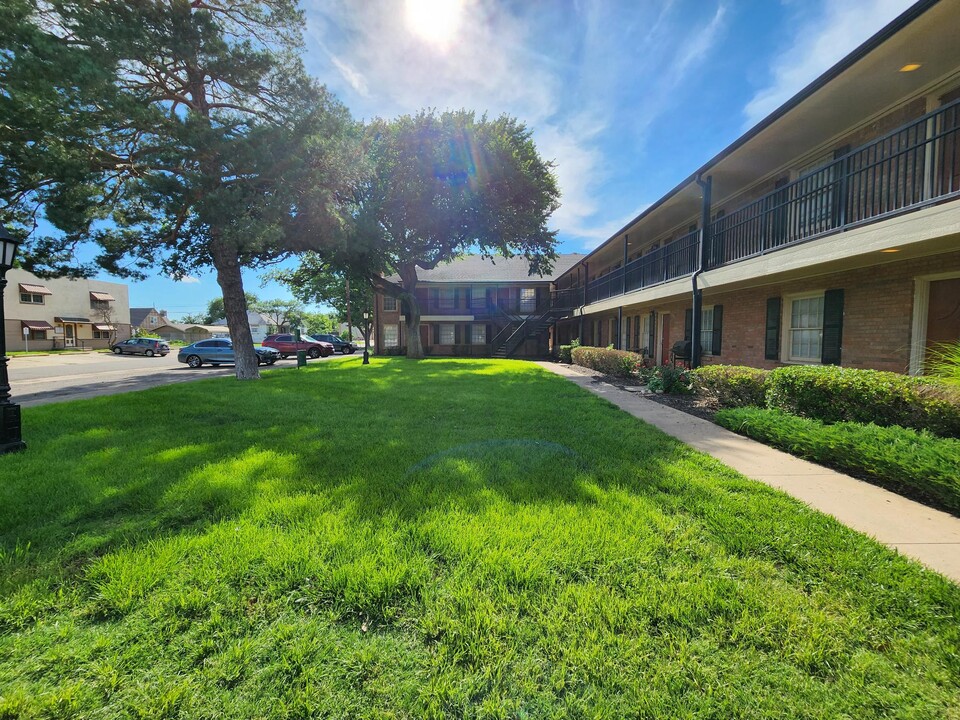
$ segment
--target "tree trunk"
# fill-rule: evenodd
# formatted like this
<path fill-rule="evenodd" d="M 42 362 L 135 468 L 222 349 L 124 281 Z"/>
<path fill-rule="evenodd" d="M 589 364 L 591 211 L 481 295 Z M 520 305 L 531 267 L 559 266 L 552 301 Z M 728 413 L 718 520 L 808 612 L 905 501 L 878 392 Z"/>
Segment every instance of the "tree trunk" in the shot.
<path fill-rule="evenodd" d="M 247 304 L 242 282 L 241 270 L 236 251 L 215 240 L 211 244 L 211 253 L 214 266 L 217 272 L 217 279 L 222 291 L 225 315 L 233 344 L 236 377 L 240 380 L 260 379 L 259 366 L 247 315 Z"/>
<path fill-rule="evenodd" d="M 424 354 L 420 336 L 420 310 L 418 301 L 415 295 L 418 280 L 415 263 L 403 266 L 399 270 L 403 292 L 401 299 L 406 302 L 406 310 L 407 352 L 406 357 L 413 359 L 422 359 Z"/>

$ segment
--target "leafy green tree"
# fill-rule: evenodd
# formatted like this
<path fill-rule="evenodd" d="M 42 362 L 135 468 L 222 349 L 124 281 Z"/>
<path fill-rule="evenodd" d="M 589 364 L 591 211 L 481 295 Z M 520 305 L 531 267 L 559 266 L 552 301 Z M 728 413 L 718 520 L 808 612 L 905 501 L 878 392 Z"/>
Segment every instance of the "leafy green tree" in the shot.
<path fill-rule="evenodd" d="M 548 272 L 555 257 L 555 233 L 547 228 L 547 219 L 559 205 L 559 192 L 551 163 L 540 157 L 528 129 L 514 118 L 503 116 L 493 120 L 464 110 L 440 113 L 428 111 L 390 121 L 378 120 L 368 126 L 366 136 L 372 172 L 355 190 L 354 223 L 346 242 L 323 251 L 326 267 L 349 268 L 351 273 L 365 276 L 374 288 L 402 301 L 406 318 L 407 357 L 423 357 L 419 329 L 421 312 L 415 293 L 419 269 L 431 269 L 465 252 L 476 251 L 486 255 L 522 255 L 530 261 L 530 274 Z"/>
<path fill-rule="evenodd" d="M 307 311 L 303 314 L 302 320 L 307 329 L 307 333 L 311 335 L 326 334 L 335 334 L 338 330 L 338 318 L 336 314 L 332 313 L 311 312 Z"/>
<path fill-rule="evenodd" d="M 270 319 L 272 325 L 280 332 L 290 331 L 294 327 L 300 325 L 305 309 L 302 303 L 297 300 L 290 300 L 274 299 L 276 300 L 259 301 L 252 307 Z"/>
<path fill-rule="evenodd" d="M 200 319 L 195 321 L 201 324 L 214 324 L 223 320 L 226 316 L 223 296 L 210 300 L 205 314 L 199 315 Z M 256 306 L 260 301 L 257 295 L 246 291 L 244 294 L 247 306 L 251 309 L 256 309 Z"/>
<path fill-rule="evenodd" d="M 24 265 L 42 273 L 84 275 L 102 268 L 115 274 L 143 277 L 147 269 L 158 266 L 163 274 L 181 276 L 212 265 L 223 293 L 225 315 L 237 347 L 237 378 L 259 378 L 246 311 L 241 268 L 268 263 L 304 248 L 304 243 L 334 237 L 342 230 L 341 201 L 357 183 L 355 125 L 344 108 L 307 76 L 300 61 L 302 16 L 294 0 L 142 0 L 49 0 L 43 3 L 7 0 L 0 9 L 0 182 L 0 218 L 29 238 Z M 89 238 L 100 247 L 92 263 L 78 264 L 74 250 Z M 35 219 L 41 212 L 58 233 L 39 238 Z"/>
<path fill-rule="evenodd" d="M 337 331 L 336 322 L 360 327 L 366 341 L 366 330 L 362 322 L 363 312 L 372 317 L 373 307 L 373 289 L 368 275 L 363 271 L 348 267 L 336 267 L 325 261 L 322 255 L 314 252 L 308 252 L 301 256 L 300 265 L 293 270 L 279 269 L 264 274 L 263 281 L 274 280 L 287 286 L 295 297 L 305 303 L 332 307 L 336 312 L 336 321 L 331 329 L 322 332 L 333 333 Z"/>

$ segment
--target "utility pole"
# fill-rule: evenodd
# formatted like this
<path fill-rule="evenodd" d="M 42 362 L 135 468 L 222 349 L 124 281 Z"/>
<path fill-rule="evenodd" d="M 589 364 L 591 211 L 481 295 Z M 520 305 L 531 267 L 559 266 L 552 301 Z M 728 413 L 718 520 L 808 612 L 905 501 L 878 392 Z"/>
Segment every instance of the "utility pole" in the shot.
<path fill-rule="evenodd" d="M 352 342 L 352 325 L 351 316 L 350 293 L 350 287 L 349 278 L 345 278 L 345 288 L 346 310 L 346 320 L 348 327 L 347 332 L 348 336 L 347 341 Z"/>

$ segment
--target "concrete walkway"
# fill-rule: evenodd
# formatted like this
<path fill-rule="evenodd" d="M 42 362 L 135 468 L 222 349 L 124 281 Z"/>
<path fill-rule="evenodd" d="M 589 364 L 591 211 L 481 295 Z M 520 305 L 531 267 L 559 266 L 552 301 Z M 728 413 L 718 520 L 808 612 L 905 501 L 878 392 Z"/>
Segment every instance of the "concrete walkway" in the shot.
<path fill-rule="evenodd" d="M 601 380 L 591 371 L 551 362 L 540 362 L 540 366 L 573 382 L 700 451 L 709 454 L 746 476 L 782 490 L 812 507 L 830 515 L 850 527 L 866 534 L 960 583 L 960 519 L 846 475 L 800 459 L 729 431 L 712 423 L 645 398 L 641 394 L 622 390 Z"/>

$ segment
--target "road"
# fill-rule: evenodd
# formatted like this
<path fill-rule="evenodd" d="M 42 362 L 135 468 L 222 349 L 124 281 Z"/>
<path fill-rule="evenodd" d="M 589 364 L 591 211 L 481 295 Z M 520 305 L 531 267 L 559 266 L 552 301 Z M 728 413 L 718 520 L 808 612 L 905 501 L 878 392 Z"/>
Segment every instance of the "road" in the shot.
<path fill-rule="evenodd" d="M 177 362 L 175 351 L 165 357 L 120 356 L 100 353 L 84 353 L 13 357 L 8 366 L 13 401 L 25 407 L 53 402 L 92 397 L 136 390 L 172 383 L 234 374 L 233 366 L 190 368 Z M 295 367 L 295 358 L 278 362 L 277 367 Z"/>

